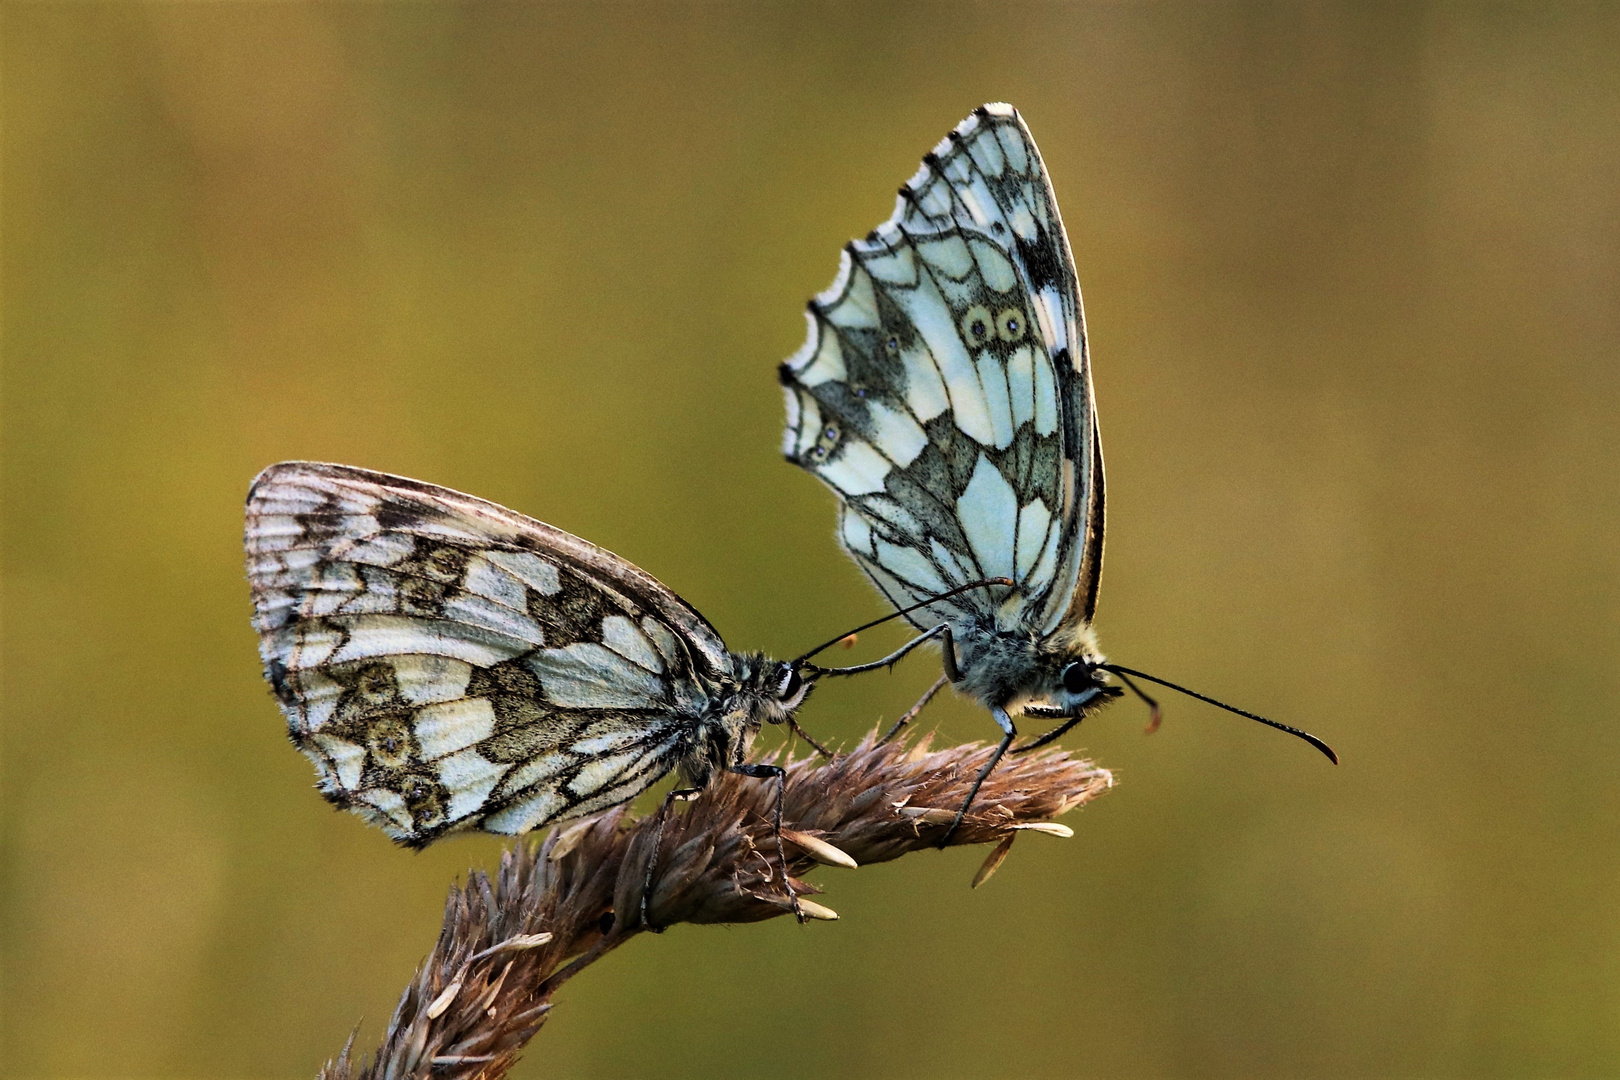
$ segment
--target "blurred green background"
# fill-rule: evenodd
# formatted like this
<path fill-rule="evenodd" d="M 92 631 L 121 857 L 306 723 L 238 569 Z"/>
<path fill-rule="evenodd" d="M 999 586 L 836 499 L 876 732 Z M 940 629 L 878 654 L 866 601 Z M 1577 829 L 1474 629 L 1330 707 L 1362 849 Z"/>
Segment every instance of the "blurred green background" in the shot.
<path fill-rule="evenodd" d="M 820 876 L 841 923 L 679 929 L 624 949 L 569 986 L 519 1076 L 1563 1077 L 1620 1075 L 1620 619 L 1620 365 L 1620 10 L 1612 6 L 1225 3 L 1057 5 L 108 5 L 11 2 L 3 8 L 3 848 L 3 1071 L 15 1076 L 308 1076 L 360 1018 L 370 1046 L 433 937 L 450 880 L 499 859 L 499 840 L 465 837 L 413 856 L 320 800 L 259 674 L 242 566 L 240 504 L 257 469 L 294 456 L 387 469 L 475 492 L 587 536 L 642 565 L 693 601 L 734 645 L 790 654 L 885 608 L 834 546 L 832 496 L 777 457 L 782 408 L 772 369 L 802 340 L 802 303 L 832 279 L 840 244 L 883 220 L 921 154 L 980 101 L 1009 100 L 1025 113 L 1055 179 L 1084 286 L 1109 470 L 1109 546 L 1099 629 L 1111 656 L 1319 732 L 1345 759 L 1336 771 L 1299 742 L 1182 699 L 1152 739 L 1125 701 L 1065 739 L 1117 771 L 1118 789 L 1072 819 L 1074 840 L 1028 839 L 988 887 L 968 891 L 981 849 Z M 822 690 L 803 720 L 845 742 L 903 709 L 938 670 L 921 659 L 894 673 Z M 957 700 L 929 714 L 950 740 L 988 737 L 988 716 Z"/>

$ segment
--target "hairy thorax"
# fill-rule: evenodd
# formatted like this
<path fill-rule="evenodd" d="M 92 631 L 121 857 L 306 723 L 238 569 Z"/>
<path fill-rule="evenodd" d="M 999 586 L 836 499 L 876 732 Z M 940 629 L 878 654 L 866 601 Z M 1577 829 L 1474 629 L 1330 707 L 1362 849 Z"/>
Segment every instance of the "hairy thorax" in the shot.
<path fill-rule="evenodd" d="M 962 678 L 955 687 L 991 708 L 1001 708 L 1016 714 L 1029 704 L 1053 704 L 1062 694 L 1062 671 L 1075 660 L 1094 664 L 1102 659 L 1089 628 L 1070 636 L 1039 639 L 1033 633 L 1001 630 L 980 621 L 960 623 L 952 627 L 958 668 Z"/>
<path fill-rule="evenodd" d="M 764 723 L 784 723 L 804 700 L 810 689 L 789 666 L 756 652 L 732 653 L 732 678 L 711 689 L 707 707 L 686 738 L 679 755 L 682 780 L 692 787 L 704 787 L 713 775 L 743 764 L 758 732 Z"/>

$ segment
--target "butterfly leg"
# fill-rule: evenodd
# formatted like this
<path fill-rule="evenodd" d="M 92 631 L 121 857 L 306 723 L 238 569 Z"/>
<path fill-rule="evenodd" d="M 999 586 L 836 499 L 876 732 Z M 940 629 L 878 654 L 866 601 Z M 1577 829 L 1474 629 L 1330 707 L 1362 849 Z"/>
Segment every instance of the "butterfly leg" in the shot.
<path fill-rule="evenodd" d="M 1080 704 L 1078 712 L 1065 713 L 1056 709 L 1032 706 L 1026 708 L 1024 715 L 1041 719 L 1052 719 L 1064 721 L 1057 728 L 1026 744 L 1011 751 L 1015 755 L 1026 753 L 1045 745 L 1060 737 L 1079 723 L 1088 713 L 1089 702 L 1106 701 L 1119 696 L 1122 692 L 1114 688 L 1105 688 L 1097 695 Z M 1132 686 L 1134 690 L 1148 702 L 1154 711 L 1154 718 L 1158 716 L 1158 704 Z M 1155 719 L 1150 732 L 1158 725 Z"/>
<path fill-rule="evenodd" d="M 1046 734 L 1026 744 L 1011 751 L 1014 755 L 1023 754 L 1045 745 L 1060 737 L 1084 719 L 1084 714 L 1068 718 L 1065 722 Z"/>
<path fill-rule="evenodd" d="M 644 882 L 640 904 L 640 917 L 642 926 L 656 933 L 661 933 L 664 927 L 654 925 L 650 920 L 649 907 L 662 836 L 674 802 L 691 800 L 700 794 L 700 788 L 670 790 L 657 815 L 645 871 Z"/>
<path fill-rule="evenodd" d="M 785 794 L 786 771 L 778 766 L 766 764 L 739 764 L 731 767 L 729 771 L 745 776 L 759 779 L 774 778 L 778 784 L 773 817 L 773 829 L 778 857 L 782 875 L 782 883 L 790 899 L 794 916 L 802 925 L 807 918 L 792 887 L 781 833 Z"/>
<path fill-rule="evenodd" d="M 947 675 L 942 674 L 917 702 L 900 717 L 876 745 L 883 745 L 892 739 L 900 730 L 917 716 L 920 712 L 946 684 L 949 680 Z"/>
<path fill-rule="evenodd" d="M 811 746 L 821 757 L 830 760 L 833 756 L 832 752 L 823 746 L 804 731 L 793 717 L 789 716 L 786 722 L 792 732 Z"/>
<path fill-rule="evenodd" d="M 952 823 L 940 840 L 938 846 L 944 848 L 960 825 L 985 780 L 1004 755 L 1017 733 L 1010 716 L 1004 709 L 996 708 L 991 711 L 994 718 L 1005 734 L 990 759 L 976 777 L 968 795 Z"/>
<path fill-rule="evenodd" d="M 949 624 L 942 624 L 921 634 L 887 656 L 878 660 L 854 666 L 841 668 L 823 668 L 807 663 L 804 668 L 822 676 L 844 676 L 857 674 L 892 666 L 909 653 L 925 642 L 942 635 L 946 644 L 947 664 L 948 671 L 954 667 L 954 657 L 950 648 Z"/>
<path fill-rule="evenodd" d="M 898 731 L 918 714 L 947 682 L 960 682 L 961 675 L 957 665 L 953 637 L 948 624 L 942 624 L 907 645 L 907 650 L 937 633 L 941 638 L 941 648 L 944 673 L 912 708 L 903 714 L 876 745 L 882 745 L 894 737 Z"/>
<path fill-rule="evenodd" d="M 954 639 L 948 624 L 944 624 L 941 629 L 942 640 L 941 651 L 943 665 L 946 678 L 953 683 L 958 683 L 963 679 L 957 664 L 956 653 L 954 645 Z"/>

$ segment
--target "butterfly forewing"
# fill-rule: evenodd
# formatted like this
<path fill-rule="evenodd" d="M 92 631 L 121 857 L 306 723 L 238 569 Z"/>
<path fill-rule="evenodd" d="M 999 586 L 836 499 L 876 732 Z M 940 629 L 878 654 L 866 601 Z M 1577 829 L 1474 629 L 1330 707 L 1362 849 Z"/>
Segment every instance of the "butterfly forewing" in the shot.
<path fill-rule="evenodd" d="M 1102 481 L 1079 290 L 1067 241 L 1044 167 L 1026 127 L 1011 106 L 989 105 L 976 110 L 930 153 L 899 195 L 893 216 L 865 238 L 848 244 L 834 285 L 810 303 L 808 341 L 782 368 L 789 417 L 783 452 L 841 495 L 840 541 L 897 608 L 985 577 L 1011 577 L 1016 588 L 969 591 L 909 616 L 919 628 L 975 615 L 991 617 L 999 627 L 1049 633 L 1067 621 L 1090 621 L 1101 553 Z"/>
<path fill-rule="evenodd" d="M 622 802 L 648 787 L 677 763 L 683 736 L 708 706 L 717 674 L 729 670 L 729 655 L 714 629 L 678 597 L 634 566 L 571 535 L 487 502 L 433 485 L 341 466 L 294 462 L 271 467 L 254 482 L 247 508 L 248 567 L 265 671 L 287 717 L 293 742 L 315 763 L 326 796 L 368 817 L 402 842 L 421 845 L 448 831 L 471 828 L 511 834 Z"/>

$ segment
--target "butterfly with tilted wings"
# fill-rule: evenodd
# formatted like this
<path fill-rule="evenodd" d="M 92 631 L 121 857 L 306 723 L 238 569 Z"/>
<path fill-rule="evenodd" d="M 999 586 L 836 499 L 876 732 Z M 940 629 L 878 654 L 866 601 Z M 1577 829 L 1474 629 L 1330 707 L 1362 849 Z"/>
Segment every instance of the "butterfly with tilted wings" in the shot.
<path fill-rule="evenodd" d="M 782 781 L 781 768 L 744 761 L 762 723 L 789 723 L 811 688 L 794 664 L 728 650 L 716 630 L 680 597 L 634 565 L 577 537 L 489 502 L 436 485 L 340 465 L 287 462 L 267 468 L 252 484 L 246 507 L 247 564 L 265 674 L 287 718 L 292 742 L 316 765 L 321 793 L 414 848 L 461 829 L 518 834 L 626 802 L 674 769 L 688 789 L 701 789 L 721 770 Z"/>
<path fill-rule="evenodd" d="M 1093 632 L 1103 551 L 1104 475 L 1081 299 L 1071 251 L 1047 172 L 1025 123 L 1009 104 L 988 104 L 977 109 L 936 146 L 899 194 L 893 215 L 864 238 L 846 244 L 835 282 L 809 303 L 807 341 L 779 370 L 788 409 L 783 454 L 830 486 L 840 499 L 838 537 L 844 548 L 895 608 L 918 607 L 907 618 L 922 634 L 896 653 L 872 664 L 818 671 L 847 675 L 887 665 L 926 640 L 941 641 L 945 672 L 919 706 L 948 681 L 990 709 L 1004 737 L 978 779 L 981 783 L 1016 736 L 1014 715 L 1059 722 L 1057 728 L 1021 749 L 1042 745 L 1121 693 L 1109 676 L 1155 678 L 1105 661 Z M 1009 578 L 1010 584 L 928 601 L 972 579 Z M 1303 732 L 1243 713 L 1311 741 L 1331 757 L 1331 749 Z M 971 792 L 951 829 L 972 804 Z"/>

